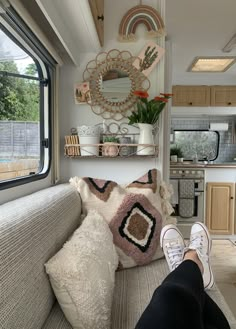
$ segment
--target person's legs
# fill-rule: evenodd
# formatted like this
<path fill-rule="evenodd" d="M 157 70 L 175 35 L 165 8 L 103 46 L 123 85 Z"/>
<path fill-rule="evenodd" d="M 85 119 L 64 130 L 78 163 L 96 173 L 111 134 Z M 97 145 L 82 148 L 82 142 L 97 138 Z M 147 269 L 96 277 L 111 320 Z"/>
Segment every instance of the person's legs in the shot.
<path fill-rule="evenodd" d="M 161 245 L 171 272 L 162 283 L 161 286 L 156 289 L 150 302 L 137 324 L 136 329 L 190 329 L 208 329 L 230 329 L 229 325 L 223 313 L 211 298 L 205 293 L 204 288 L 212 288 L 214 281 L 209 261 L 209 254 L 211 247 L 211 240 L 208 232 L 205 226 L 200 223 L 195 223 L 192 228 L 189 247 L 185 248 L 184 241 L 182 235 L 174 225 L 169 225 L 163 228 L 161 235 Z"/>
<path fill-rule="evenodd" d="M 204 328 L 202 315 L 204 299 L 204 290 L 201 272 L 197 264 L 192 260 L 187 260 L 183 262 L 184 252 L 185 247 L 183 238 L 178 230 L 174 225 L 166 226 L 162 231 L 161 238 L 161 243 L 171 272 L 165 279 L 161 285 L 155 291 L 150 303 L 142 315 L 136 326 L 136 329 L 190 329 L 200 329 Z"/>
<path fill-rule="evenodd" d="M 206 226 L 202 223 L 195 223 L 192 227 L 191 231 L 189 247 L 185 249 L 185 259 L 191 258 L 195 255 L 195 261 L 202 273 L 203 281 L 205 289 L 209 289 L 213 287 L 214 283 L 213 273 L 211 269 L 209 256 L 210 254 L 212 244 L 210 235 Z M 218 306 L 210 297 L 206 292 L 204 292 L 203 315 L 204 328 L 225 329 L 230 329 L 228 322 L 223 313 Z"/>
<path fill-rule="evenodd" d="M 189 246 L 185 249 L 186 257 L 188 257 L 189 253 L 196 252 L 197 261 L 195 260 L 199 266 L 203 276 L 204 286 L 205 289 L 211 289 L 214 284 L 214 280 L 213 275 L 210 264 L 210 259 L 209 257 L 211 249 L 212 244 L 210 235 L 207 228 L 206 227 L 203 223 L 198 222 L 194 224 L 193 225 L 191 229 L 190 240 Z"/>

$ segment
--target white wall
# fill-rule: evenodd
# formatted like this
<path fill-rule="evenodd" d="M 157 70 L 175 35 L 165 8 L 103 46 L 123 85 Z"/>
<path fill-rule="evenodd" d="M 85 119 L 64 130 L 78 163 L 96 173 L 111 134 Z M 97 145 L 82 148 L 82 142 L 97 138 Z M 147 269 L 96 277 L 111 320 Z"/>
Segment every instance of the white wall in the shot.
<path fill-rule="evenodd" d="M 82 82 L 82 75 L 88 61 L 95 59 L 97 53 L 84 53 L 81 57 L 81 64 L 79 68 L 71 66 L 62 66 L 60 74 L 60 93 L 59 91 L 60 123 L 61 155 L 61 181 L 67 181 L 73 175 L 98 177 L 117 180 L 124 183 L 138 177 L 149 169 L 154 167 L 161 168 L 161 159 L 163 152 L 162 144 L 163 138 L 161 135 L 160 156 L 158 159 L 107 159 L 68 159 L 63 156 L 64 136 L 70 133 L 70 128 L 85 124 L 89 125 L 103 122 L 103 118 L 94 114 L 88 105 L 75 105 L 73 95 L 74 83 Z M 105 45 L 102 51 L 108 51 L 114 48 L 121 50 L 129 50 L 132 54 L 137 56 L 140 53 L 147 41 L 145 38 L 145 27 L 139 29 L 139 41 L 131 43 L 121 43 L 117 41 L 119 24 L 123 16 L 129 9 L 138 4 L 136 0 L 105 1 Z M 151 89 L 148 91 L 151 97 L 155 96 L 164 91 L 164 60 L 163 58 L 148 78 L 151 80 Z M 157 9 L 164 17 L 164 8 L 165 0 L 149 0 L 142 4 L 150 5 Z M 164 46 L 164 37 L 158 40 L 159 46 Z"/>

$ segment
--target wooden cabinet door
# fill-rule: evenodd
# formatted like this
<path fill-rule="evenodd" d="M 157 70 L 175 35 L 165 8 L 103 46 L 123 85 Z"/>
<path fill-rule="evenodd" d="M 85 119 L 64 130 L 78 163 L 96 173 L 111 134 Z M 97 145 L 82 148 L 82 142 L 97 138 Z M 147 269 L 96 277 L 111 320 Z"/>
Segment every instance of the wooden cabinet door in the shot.
<path fill-rule="evenodd" d="M 234 225 L 234 204 L 235 192 L 234 183 L 217 183 L 207 183 L 207 189 L 206 212 L 206 224 L 211 234 L 233 234 Z"/>
<path fill-rule="evenodd" d="M 175 106 L 182 106 L 186 107 L 197 106 L 201 107 L 202 106 L 209 106 L 210 104 L 210 87 L 208 86 L 187 86 L 179 85 L 177 86 L 173 86 L 173 90 L 172 91 L 174 95 L 173 94 L 172 105 Z"/>
<path fill-rule="evenodd" d="M 93 17 L 95 24 L 100 44 L 102 47 L 104 43 L 104 0 L 89 0 L 89 3 Z"/>
<path fill-rule="evenodd" d="M 212 86 L 211 89 L 211 105 L 214 106 L 226 106 L 224 107 L 236 106 L 236 86 Z"/>

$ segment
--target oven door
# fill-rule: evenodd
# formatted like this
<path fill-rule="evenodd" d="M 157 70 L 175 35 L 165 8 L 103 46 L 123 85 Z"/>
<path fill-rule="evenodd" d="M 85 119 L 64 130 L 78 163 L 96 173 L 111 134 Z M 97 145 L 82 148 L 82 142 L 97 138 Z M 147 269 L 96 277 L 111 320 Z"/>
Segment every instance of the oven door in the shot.
<path fill-rule="evenodd" d="M 178 196 L 178 192 L 177 188 L 174 188 L 174 196 L 172 196 L 172 201 L 173 199 L 172 205 L 175 211 L 173 215 L 177 218 L 177 222 L 180 223 L 192 223 L 197 221 L 204 222 L 204 183 L 203 181 L 196 180 L 195 182 L 194 197 L 195 198 L 191 199 L 180 200 Z M 170 180 L 170 183 L 172 183 L 172 180 Z M 178 182 L 179 184 L 179 179 Z"/>

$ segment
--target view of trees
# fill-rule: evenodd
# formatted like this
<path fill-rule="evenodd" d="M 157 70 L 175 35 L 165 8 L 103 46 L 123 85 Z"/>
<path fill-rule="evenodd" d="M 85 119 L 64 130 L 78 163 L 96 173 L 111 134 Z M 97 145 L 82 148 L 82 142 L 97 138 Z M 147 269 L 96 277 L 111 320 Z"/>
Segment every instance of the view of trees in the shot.
<path fill-rule="evenodd" d="M 39 82 L 35 80 L 26 79 L 18 77 L 6 76 L 4 74 L 0 74 L 0 120 L 19 121 L 39 121 Z M 5 61 L 0 63 L 0 71 L 5 71 L 13 73 L 20 73 L 15 62 L 13 61 Z M 23 74 L 34 76 L 37 76 L 37 69 L 35 64 L 28 64 Z"/>

